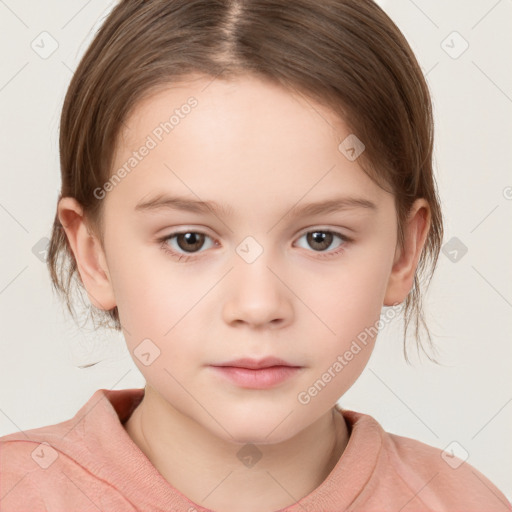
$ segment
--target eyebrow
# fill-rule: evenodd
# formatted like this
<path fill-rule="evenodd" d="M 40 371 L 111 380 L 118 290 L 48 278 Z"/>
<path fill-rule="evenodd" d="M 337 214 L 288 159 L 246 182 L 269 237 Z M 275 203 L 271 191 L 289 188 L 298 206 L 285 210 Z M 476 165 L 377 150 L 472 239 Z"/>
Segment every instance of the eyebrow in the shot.
<path fill-rule="evenodd" d="M 207 214 L 212 212 L 216 215 L 225 215 L 227 218 L 233 214 L 233 208 L 220 204 L 215 201 L 206 201 L 194 200 L 186 197 L 174 196 L 160 194 L 156 196 L 140 202 L 136 205 L 135 210 L 139 212 L 150 212 L 170 210 L 179 210 Z M 355 209 L 364 209 L 376 212 L 378 208 L 375 203 L 365 198 L 351 197 L 336 197 L 318 202 L 313 202 L 288 208 L 289 215 L 297 217 L 303 217 L 331 213 L 339 211 Z"/>

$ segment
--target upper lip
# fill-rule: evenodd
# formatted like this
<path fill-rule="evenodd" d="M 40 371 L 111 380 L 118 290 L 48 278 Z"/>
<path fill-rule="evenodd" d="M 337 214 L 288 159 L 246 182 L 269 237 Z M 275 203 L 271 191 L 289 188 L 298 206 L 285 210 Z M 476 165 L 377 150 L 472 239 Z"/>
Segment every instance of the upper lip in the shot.
<path fill-rule="evenodd" d="M 289 363 L 281 359 L 273 357 L 266 357 L 262 359 L 243 358 L 229 361 L 212 365 L 213 366 L 227 366 L 243 368 L 252 369 L 258 369 L 267 368 L 275 366 L 285 366 L 294 367 L 298 366 Z"/>

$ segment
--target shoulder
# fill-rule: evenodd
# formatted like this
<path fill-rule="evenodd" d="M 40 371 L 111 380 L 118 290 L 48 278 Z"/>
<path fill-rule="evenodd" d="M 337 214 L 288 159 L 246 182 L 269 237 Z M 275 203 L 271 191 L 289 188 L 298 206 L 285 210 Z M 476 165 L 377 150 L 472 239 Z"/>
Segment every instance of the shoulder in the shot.
<path fill-rule="evenodd" d="M 123 510 L 130 511 L 134 509 L 112 484 L 99 475 L 101 461 L 92 454 L 87 443 L 76 435 L 62 438 L 62 425 L 69 425 L 65 423 L 10 435 L 0 438 L 0 511 L 5 512 L 17 512 L 21 510 L 42 511 L 86 510 Z M 30 435 L 29 440 L 24 435 Z"/>
<path fill-rule="evenodd" d="M 42 469 L 47 470 L 57 461 L 61 463 L 65 460 L 65 455 L 75 453 L 80 450 L 80 446 L 83 437 L 78 429 L 72 435 L 68 435 L 73 425 L 73 420 L 69 419 L 63 422 L 17 432 L 0 437 L 0 470 L 2 474 L 9 473 L 22 473 L 26 475 L 37 473 Z"/>
<path fill-rule="evenodd" d="M 420 496 L 423 501 L 427 502 L 453 510 L 460 510 L 462 506 L 467 511 L 495 511 L 512 510 L 510 504 L 502 492 L 484 475 L 464 459 L 468 457 L 460 458 L 455 455 L 451 445 L 444 450 L 410 438 L 386 432 L 383 438 L 383 448 L 394 472 L 402 481 Z"/>
<path fill-rule="evenodd" d="M 53 448 L 48 440 L 51 437 L 52 427 L 42 427 L 36 429 L 10 434 L 0 437 L 0 470 L 3 477 L 8 473 L 13 474 L 18 473 L 29 474 L 35 471 L 39 468 L 46 468 L 50 466 L 58 455 L 57 451 Z"/>
<path fill-rule="evenodd" d="M 47 510 L 39 488 L 40 484 L 49 483 L 48 476 L 55 473 L 47 470 L 55 461 L 57 452 L 48 444 L 44 444 L 36 440 L 26 439 L 21 432 L 0 437 L 0 507 L 2 511 L 20 510 L 21 503 L 26 510 Z"/>
<path fill-rule="evenodd" d="M 422 510 L 438 511 L 449 510 L 463 510 L 467 512 L 512 511 L 512 507 L 502 492 L 485 476 L 465 460 L 457 457 L 450 448 L 443 450 L 414 439 L 387 432 L 382 427 L 372 416 L 353 411 L 340 409 L 352 431 L 351 437 L 355 438 L 352 444 L 352 457 L 345 458 L 352 463 L 357 459 L 360 467 L 366 465 L 370 467 L 366 474 L 367 480 L 358 496 L 357 502 L 372 510 L 382 510 L 382 503 L 395 505 L 404 512 Z"/>
<path fill-rule="evenodd" d="M 115 487 L 117 481 L 114 475 L 109 479 L 108 463 L 122 452 L 123 442 L 112 438 L 111 432 L 117 429 L 122 433 L 118 412 L 125 415 L 133 408 L 135 398 L 139 399 L 140 391 L 120 390 L 116 392 L 97 390 L 73 418 L 55 424 L 18 432 L 0 437 L 0 510 L 7 512 L 13 510 L 90 510 L 92 501 L 100 510 L 113 509 L 133 510 L 126 502 Z M 116 449 L 110 455 L 103 453 L 114 445 Z"/>

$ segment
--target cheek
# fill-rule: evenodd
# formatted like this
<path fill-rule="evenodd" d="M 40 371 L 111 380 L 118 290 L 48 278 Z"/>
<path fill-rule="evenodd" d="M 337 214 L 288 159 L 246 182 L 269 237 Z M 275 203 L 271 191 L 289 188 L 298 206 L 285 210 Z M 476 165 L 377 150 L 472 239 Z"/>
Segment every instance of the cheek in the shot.
<path fill-rule="evenodd" d="M 325 312 L 330 320 L 329 324 L 335 332 L 346 330 L 348 326 L 365 328 L 369 320 L 373 320 L 380 315 L 385 295 L 386 286 L 390 270 L 387 263 L 374 255 L 369 257 L 361 257 L 355 262 L 351 262 L 337 272 L 331 272 L 325 285 L 322 302 L 318 310 Z"/>
<path fill-rule="evenodd" d="M 128 349 L 136 357 L 144 345 L 144 353 L 158 354 L 158 358 L 149 366 L 141 365 L 139 360 L 134 360 L 144 375 L 168 368 L 185 368 L 191 364 L 186 362 L 193 358 L 198 361 L 198 348 L 193 342 L 200 328 L 197 315 L 202 305 L 201 300 L 219 277 L 211 276 L 211 279 L 197 279 L 190 273 L 176 270 L 176 263 L 167 263 L 165 255 L 155 255 L 155 250 L 151 248 L 152 254 L 146 249 L 126 248 L 121 252 L 113 250 L 111 278 L 121 322 Z"/>
<path fill-rule="evenodd" d="M 167 262 L 164 252 L 158 248 L 158 242 L 153 245 L 144 245 L 141 241 L 125 242 L 134 237 L 132 233 L 123 233 L 118 231 L 110 237 L 109 258 L 109 267 L 111 280 L 121 320 L 127 329 L 147 327 L 158 333 L 166 332 L 172 324 L 173 318 L 181 309 L 186 295 L 192 293 L 187 286 L 183 287 L 182 280 L 178 272 L 173 269 L 173 263 Z"/>
<path fill-rule="evenodd" d="M 347 363 L 343 370 L 344 374 L 350 373 L 357 376 L 364 367 L 371 354 L 378 329 L 379 320 L 382 310 L 386 286 L 391 264 L 387 255 L 388 249 L 382 247 L 382 250 L 362 253 L 359 259 L 346 264 L 344 268 L 340 266 L 340 272 L 331 272 L 329 282 L 324 284 L 322 295 L 317 295 L 315 309 L 326 326 L 319 324 L 324 333 L 321 337 L 323 351 L 315 356 L 320 367 L 330 367 L 340 356 L 347 355 L 342 360 Z"/>

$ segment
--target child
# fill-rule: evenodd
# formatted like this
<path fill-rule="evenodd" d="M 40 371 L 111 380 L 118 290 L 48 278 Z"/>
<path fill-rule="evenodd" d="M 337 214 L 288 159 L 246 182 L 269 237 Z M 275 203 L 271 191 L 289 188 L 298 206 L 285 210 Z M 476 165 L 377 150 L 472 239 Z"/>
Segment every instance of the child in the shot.
<path fill-rule="evenodd" d="M 110 321 L 124 334 L 130 354 L 147 381 L 144 389 L 98 390 L 70 421 L 1 437 L 1 509 L 7 511 L 214 511 L 218 512 L 327 511 L 512 510 L 503 494 L 472 466 L 455 458 L 447 462 L 439 449 L 384 431 L 373 417 L 341 408 L 337 402 L 364 370 L 377 336 L 359 336 L 378 320 L 382 307 L 405 303 L 406 322 L 422 323 L 420 273 L 435 268 L 443 234 L 442 217 L 432 170 L 433 129 L 430 94 L 415 57 L 402 34 L 381 9 L 370 0 L 124 0 L 111 12 L 74 74 L 63 106 L 60 141 L 62 184 L 48 257 L 53 284 L 65 296 L 71 312 L 72 277 L 84 288 L 99 317 Z"/>

